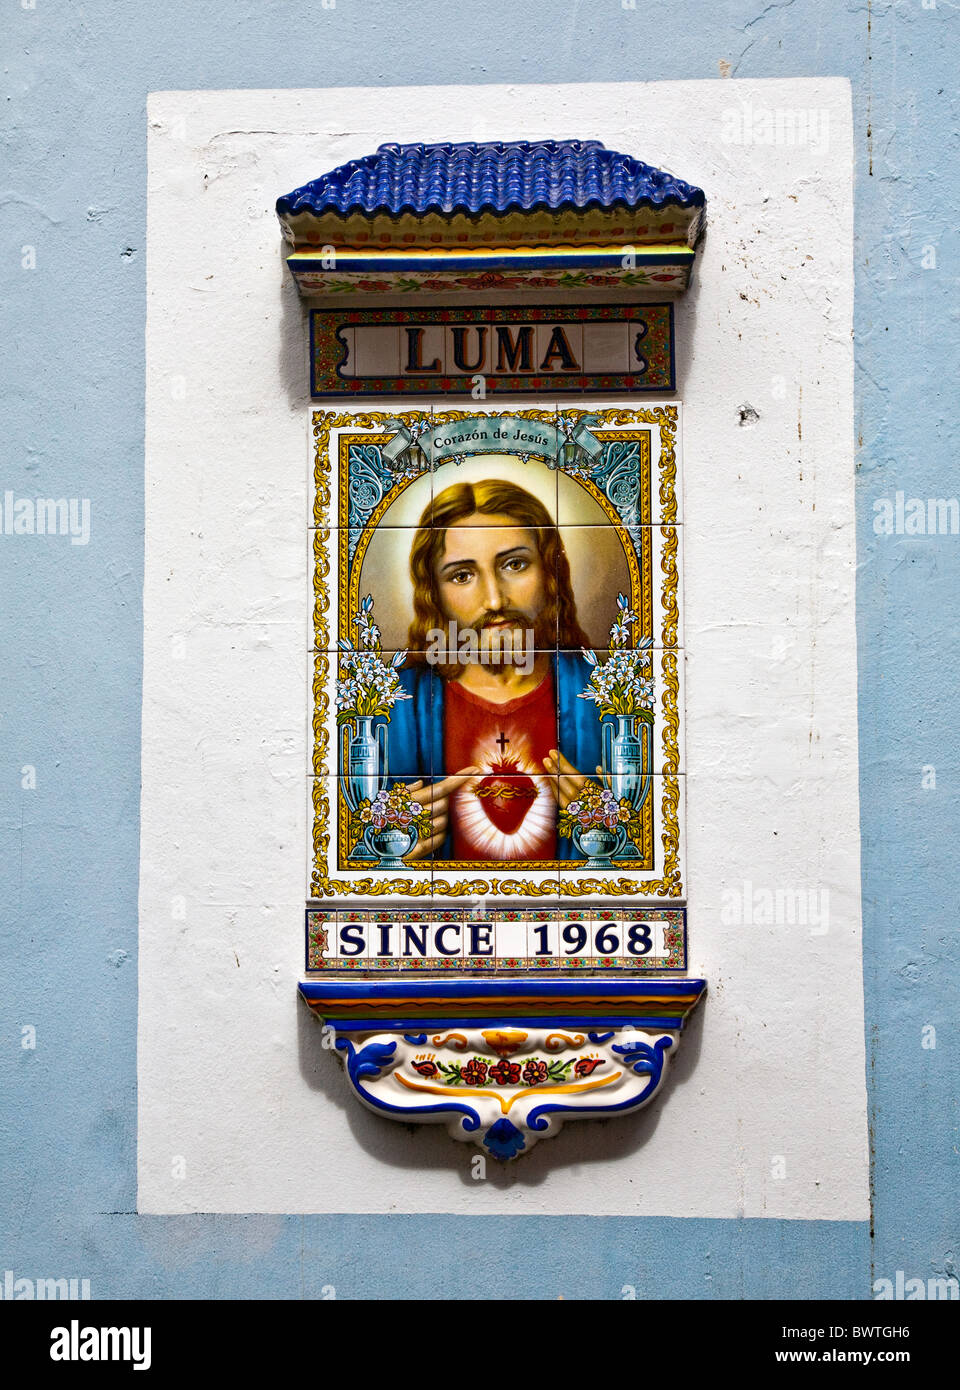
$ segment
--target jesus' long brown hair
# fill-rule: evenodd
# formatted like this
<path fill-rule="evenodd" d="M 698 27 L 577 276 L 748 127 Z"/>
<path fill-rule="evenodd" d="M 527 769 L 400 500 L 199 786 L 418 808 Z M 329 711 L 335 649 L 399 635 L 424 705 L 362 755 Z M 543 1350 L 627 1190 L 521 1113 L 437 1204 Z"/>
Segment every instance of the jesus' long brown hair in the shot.
<path fill-rule="evenodd" d="M 571 584 L 569 563 L 559 532 L 546 508 L 536 497 L 513 483 L 492 479 L 475 483 L 457 482 L 434 497 L 421 516 L 411 549 L 410 568 L 414 598 L 414 617 L 408 632 L 407 644 L 411 655 L 425 651 L 428 631 L 445 627 L 446 621 L 439 600 L 435 567 L 444 547 L 445 529 L 475 514 L 508 516 L 518 525 L 534 531 L 544 576 L 546 603 L 536 626 L 556 635 L 559 650 L 575 650 L 592 645 L 579 623 Z"/>

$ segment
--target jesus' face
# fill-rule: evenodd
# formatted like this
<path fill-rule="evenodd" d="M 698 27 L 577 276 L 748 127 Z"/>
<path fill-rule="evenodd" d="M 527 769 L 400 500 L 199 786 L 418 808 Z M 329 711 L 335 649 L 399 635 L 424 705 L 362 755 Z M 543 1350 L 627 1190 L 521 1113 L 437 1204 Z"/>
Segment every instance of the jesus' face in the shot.
<path fill-rule="evenodd" d="M 410 567 L 415 609 L 406 644 L 411 653 L 428 653 L 438 637 L 455 628 L 471 633 L 466 648 L 454 641 L 454 661 L 446 664 L 438 650 L 436 663 L 444 679 L 463 674 L 466 666 L 478 660 L 484 666 L 512 665 L 525 673 L 535 651 L 574 650 L 591 645 L 577 618 L 568 562 L 556 523 L 543 502 L 515 484 L 493 478 L 475 482 L 456 482 L 436 493 L 422 515 L 411 544 Z"/>
<path fill-rule="evenodd" d="M 479 636 L 481 648 L 493 638 L 501 651 L 509 646 L 521 651 L 527 632 L 540 636 L 538 622 L 547 604 L 547 587 L 536 534 L 507 515 L 472 515 L 446 529 L 443 545 L 435 561 L 436 590 L 445 619 L 455 621 L 459 629 L 473 629 Z"/>

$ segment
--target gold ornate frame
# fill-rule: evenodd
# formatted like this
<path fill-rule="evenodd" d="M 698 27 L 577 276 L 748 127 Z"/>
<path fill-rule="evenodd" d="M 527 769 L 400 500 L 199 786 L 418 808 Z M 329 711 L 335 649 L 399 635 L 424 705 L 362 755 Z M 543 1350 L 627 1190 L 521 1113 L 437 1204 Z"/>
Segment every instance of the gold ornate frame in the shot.
<path fill-rule="evenodd" d="M 617 526 L 630 572 L 632 603 L 649 606 L 648 632 L 652 630 L 652 526 L 659 526 L 663 539 L 661 555 L 661 739 L 663 758 L 661 811 L 663 868 L 660 879 L 573 877 L 579 861 L 557 860 L 529 866 L 532 874 L 557 869 L 561 897 L 683 898 L 684 890 L 680 871 L 679 682 L 677 639 L 679 603 L 676 461 L 677 406 L 661 406 L 561 411 L 566 419 L 591 416 L 591 431 L 599 440 L 638 438 L 619 426 L 654 425 L 659 431 L 658 487 L 659 519 L 652 517 L 649 455 L 641 473 L 641 551 L 638 564 L 634 545 L 613 506 L 589 480 L 577 479 Z M 386 443 L 396 432 L 387 425 L 422 421 L 424 410 L 400 412 L 318 410 L 313 412 L 314 459 L 313 624 L 314 629 L 312 839 L 311 898 L 408 896 L 413 897 L 555 897 L 557 883 L 512 876 L 445 880 L 430 862 L 407 866 L 417 877 L 327 878 L 330 842 L 330 806 L 324 769 L 329 746 L 329 603 L 332 477 L 329 435 L 334 428 L 356 426 L 367 443 Z M 338 444 L 337 534 L 339 636 L 348 636 L 350 615 L 357 609 L 361 554 L 381 517 L 414 478 L 403 478 L 379 502 L 363 528 L 351 579 L 347 558 L 349 528 L 347 458 L 350 439 L 341 434 Z M 555 423 L 558 412 L 529 409 L 438 411 L 434 417 L 438 425 L 481 415 L 517 417 Z M 652 796 L 644 806 L 644 858 L 653 846 Z M 347 811 L 338 798 L 337 847 L 345 842 Z M 442 861 L 446 870 L 472 869 L 475 862 Z"/>

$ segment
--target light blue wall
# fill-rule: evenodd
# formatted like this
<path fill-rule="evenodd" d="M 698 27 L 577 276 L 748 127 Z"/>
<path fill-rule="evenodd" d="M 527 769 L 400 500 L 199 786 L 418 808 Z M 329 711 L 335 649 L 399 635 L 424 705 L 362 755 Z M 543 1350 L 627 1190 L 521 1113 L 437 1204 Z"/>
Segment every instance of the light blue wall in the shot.
<path fill-rule="evenodd" d="M 867 1298 L 873 1277 L 951 1272 L 960 1243 L 957 1186 L 958 778 L 956 695 L 960 678 L 960 537 L 875 537 L 872 501 L 882 495 L 957 495 L 957 8 L 945 0 L 838 4 L 831 0 L 652 2 L 534 0 L 452 4 L 447 0 L 288 0 L 128 3 L 7 0 L 0 23 L 5 60 L 0 198 L 0 275 L 8 325 L 0 401 L 0 490 L 92 498 L 91 544 L 0 539 L 0 1076 L 11 1125 L 0 1131 L 0 1274 L 89 1277 L 95 1296 L 315 1296 L 330 1283 L 341 1297 L 390 1294 L 424 1295 L 614 1297 L 629 1283 L 641 1296 Z M 148 90 L 719 78 L 719 59 L 738 77 L 849 76 L 855 109 L 860 694 L 865 975 L 874 1202 L 873 1230 L 861 1223 L 425 1217 L 136 1218 L 136 991 L 144 396 L 145 100 Z M 921 766 L 935 765 L 937 790 L 921 790 Z M 21 1025 L 37 1027 L 36 1050 L 21 1048 Z M 937 1049 L 921 1048 L 923 1025 L 937 1027 Z M 36 767 L 36 790 L 21 789 L 23 766 Z M 36 247 L 36 269 L 21 268 L 21 247 Z M 920 268 L 925 245 L 936 247 L 937 268 Z"/>

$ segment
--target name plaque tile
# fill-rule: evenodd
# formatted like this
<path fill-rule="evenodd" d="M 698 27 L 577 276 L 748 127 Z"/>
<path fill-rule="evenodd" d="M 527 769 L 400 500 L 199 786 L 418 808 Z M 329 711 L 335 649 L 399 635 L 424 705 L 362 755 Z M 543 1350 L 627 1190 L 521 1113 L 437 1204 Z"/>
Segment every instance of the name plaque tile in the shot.
<path fill-rule="evenodd" d="M 480 908 L 403 910 L 326 908 L 307 910 L 307 971 L 350 975 L 436 971 L 493 974 L 524 972 L 623 971 L 646 974 L 662 971 L 682 971 L 686 965 L 686 912 L 684 908 L 606 909 L 602 906 L 567 911 L 526 909 L 488 911 Z"/>
<path fill-rule="evenodd" d="M 478 377 L 483 379 L 483 393 L 581 393 L 587 391 L 657 392 L 674 390 L 673 305 L 667 303 L 625 306 L 607 305 L 421 309 L 311 310 L 311 393 L 314 399 L 389 394 L 477 394 Z"/>

